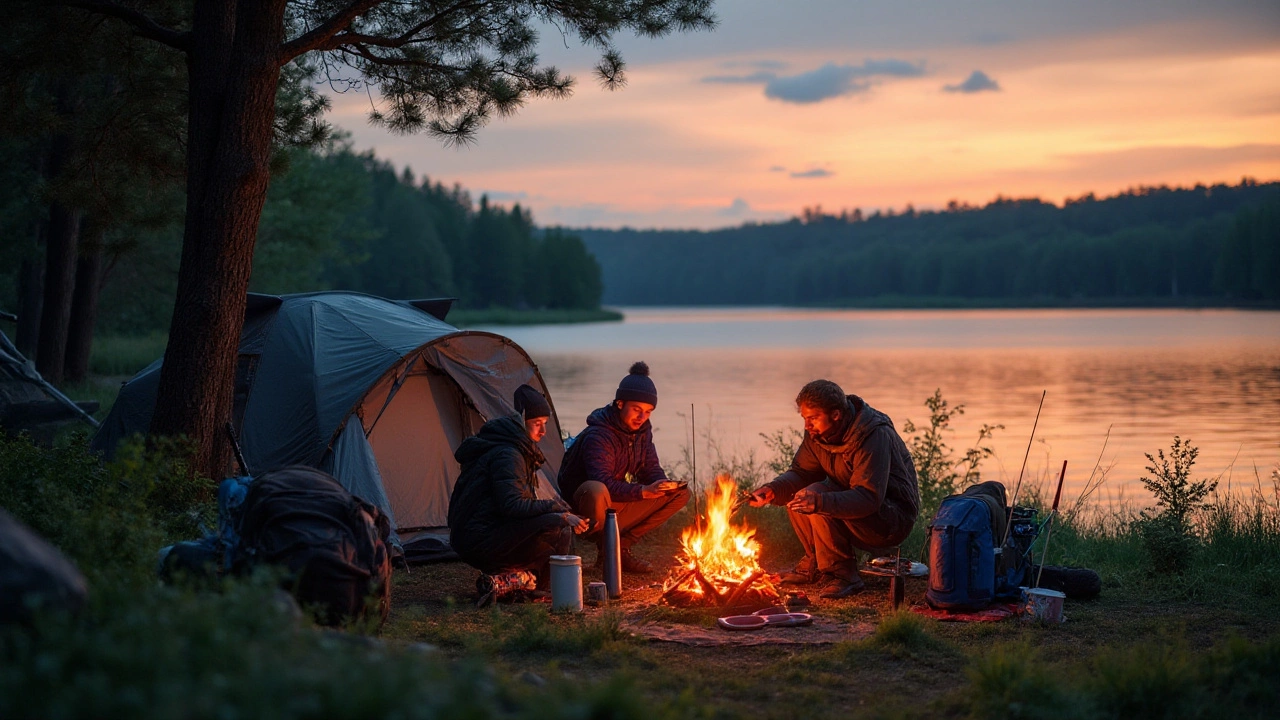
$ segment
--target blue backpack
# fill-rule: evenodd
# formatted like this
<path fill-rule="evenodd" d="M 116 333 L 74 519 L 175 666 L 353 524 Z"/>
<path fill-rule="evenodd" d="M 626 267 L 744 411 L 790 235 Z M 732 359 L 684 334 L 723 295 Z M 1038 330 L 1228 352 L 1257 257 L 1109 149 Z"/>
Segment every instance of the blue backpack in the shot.
<path fill-rule="evenodd" d="M 1004 547 L 997 553 L 997 548 L 1004 538 L 1009 517 L 1004 486 L 996 482 L 984 482 L 944 499 L 928 530 L 929 568 L 929 586 L 924 597 L 932 608 L 953 611 L 973 611 L 985 609 L 993 600 L 1018 597 L 1020 585 L 1025 585 L 1031 569 L 1028 558 L 1031 545 L 1038 533 L 1034 509 L 1014 508 L 1014 527 Z"/>

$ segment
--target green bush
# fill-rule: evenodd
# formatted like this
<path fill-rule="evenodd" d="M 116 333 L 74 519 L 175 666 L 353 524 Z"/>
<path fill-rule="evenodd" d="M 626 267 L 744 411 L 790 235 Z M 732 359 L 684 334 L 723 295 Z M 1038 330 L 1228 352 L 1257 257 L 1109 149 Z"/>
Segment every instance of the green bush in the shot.
<path fill-rule="evenodd" d="M 1195 536 L 1190 522 L 1193 514 L 1201 508 L 1205 497 L 1216 489 L 1217 480 L 1190 481 L 1190 473 L 1199 449 L 1175 435 L 1168 458 L 1161 449 L 1156 456 L 1145 454 L 1151 465 L 1147 466 L 1148 477 L 1141 478 L 1144 487 L 1154 494 L 1159 512 L 1143 512 L 1137 526 L 1151 560 L 1151 569 L 1157 573 L 1172 574 L 1184 572 L 1189 566 L 1200 545 L 1199 539 Z"/>
<path fill-rule="evenodd" d="M 216 517 L 213 482 L 191 475 L 185 444 L 175 441 L 161 441 L 148 450 L 140 439 L 122 444 L 113 463 L 103 464 L 88 450 L 86 437 L 77 434 L 68 444 L 50 449 L 38 448 L 26 438 L 0 438 L 0 505 L 68 555 L 93 584 L 96 578 L 108 582 L 148 582 L 154 575 L 154 559 L 159 548 L 171 542 L 200 536 L 202 525 L 210 525 Z"/>
<path fill-rule="evenodd" d="M 1003 429 L 1003 425 L 982 425 L 975 445 L 967 450 L 962 459 L 957 460 L 952 457 L 952 449 L 945 442 L 944 435 L 954 417 L 964 413 L 964 405 L 958 404 L 952 408 L 944 398 L 939 388 L 924 404 L 930 410 L 929 427 L 919 427 L 909 419 L 904 422 L 903 431 L 909 437 L 907 442 L 917 474 L 921 498 L 921 517 L 931 518 L 944 498 L 967 486 L 980 481 L 979 464 L 994 453 L 994 449 L 982 443 L 991 438 L 996 430 Z"/>

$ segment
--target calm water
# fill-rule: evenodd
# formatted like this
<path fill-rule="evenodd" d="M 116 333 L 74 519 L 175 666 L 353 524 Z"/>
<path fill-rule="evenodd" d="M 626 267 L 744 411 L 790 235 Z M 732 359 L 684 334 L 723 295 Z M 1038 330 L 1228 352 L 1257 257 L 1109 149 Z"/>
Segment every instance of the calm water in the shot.
<path fill-rule="evenodd" d="M 769 455 L 759 434 L 801 425 L 792 400 L 803 383 L 816 378 L 830 378 L 890 416 L 901 431 L 904 420 L 927 421 L 923 401 L 939 387 L 948 401 L 966 406 L 948 443 L 959 452 L 972 444 L 982 423 L 1005 425 L 992 442 L 997 454 L 982 467 L 985 475 L 1012 483 L 1017 478 L 1042 390 L 1047 392 L 1026 475 L 1033 483 L 1057 471 L 1068 460 L 1066 500 L 1072 500 L 1098 460 L 1110 470 L 1099 501 L 1146 506 L 1150 499 L 1137 480 L 1147 462 L 1142 453 L 1168 448 L 1175 433 L 1201 448 L 1194 476 L 1222 476 L 1222 489 L 1255 488 L 1255 466 L 1270 497 L 1270 474 L 1280 460 L 1280 312 L 1133 310 L 831 311 L 768 309 L 628 309 L 623 323 L 495 329 L 524 346 L 541 368 L 563 426 L 576 434 L 590 411 L 608 402 L 633 359 L 648 361 L 661 398 L 652 419 L 660 456 L 669 466 L 689 444 L 691 405 L 701 439 L 707 430 L 725 453 Z M 700 438 L 697 451 L 704 470 L 710 450 Z"/>

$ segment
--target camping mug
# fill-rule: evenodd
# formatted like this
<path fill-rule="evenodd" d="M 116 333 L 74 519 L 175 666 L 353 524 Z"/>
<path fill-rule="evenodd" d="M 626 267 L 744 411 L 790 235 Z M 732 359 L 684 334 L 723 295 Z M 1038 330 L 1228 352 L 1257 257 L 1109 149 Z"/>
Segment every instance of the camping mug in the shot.
<path fill-rule="evenodd" d="M 587 598 L 589 602 L 603 604 L 607 601 L 608 597 L 607 587 L 605 583 L 600 581 L 593 581 L 588 584 L 587 589 Z"/>

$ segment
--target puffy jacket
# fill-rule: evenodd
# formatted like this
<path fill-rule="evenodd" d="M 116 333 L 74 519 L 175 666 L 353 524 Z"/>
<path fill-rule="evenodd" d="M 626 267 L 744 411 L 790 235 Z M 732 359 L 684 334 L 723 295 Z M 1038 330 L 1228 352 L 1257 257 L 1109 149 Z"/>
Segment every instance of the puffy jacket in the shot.
<path fill-rule="evenodd" d="M 837 518 L 852 519 L 864 518 L 880 513 L 887 501 L 899 513 L 914 518 L 919 510 L 920 502 L 917 476 L 909 451 L 888 416 L 872 408 L 856 395 L 848 395 L 849 412 L 842 426 L 833 429 L 832 437 L 816 439 L 806 434 L 789 469 L 769 484 L 775 492 L 773 504 L 784 505 L 802 488 L 828 478 L 845 490 L 818 495 L 816 512 Z"/>
<path fill-rule="evenodd" d="M 563 497 L 572 498 L 578 487 L 588 481 L 599 481 L 607 486 L 612 502 L 634 502 L 642 499 L 642 486 L 668 479 L 660 464 L 653 442 L 651 422 L 646 421 L 639 430 L 632 431 L 623 424 L 619 411 L 614 404 L 593 411 L 587 418 L 587 427 L 578 435 L 566 454 L 558 478 L 558 483 Z"/>
<path fill-rule="evenodd" d="M 461 465 L 461 473 L 451 495 L 448 517 L 451 544 L 456 548 L 467 547 L 485 537 L 508 520 L 569 511 L 569 506 L 559 499 L 537 499 L 536 469 L 546 461 L 538 446 L 530 439 L 520 415 L 513 415 L 492 420 L 484 424 L 476 435 L 463 441 L 453 455 Z"/>

